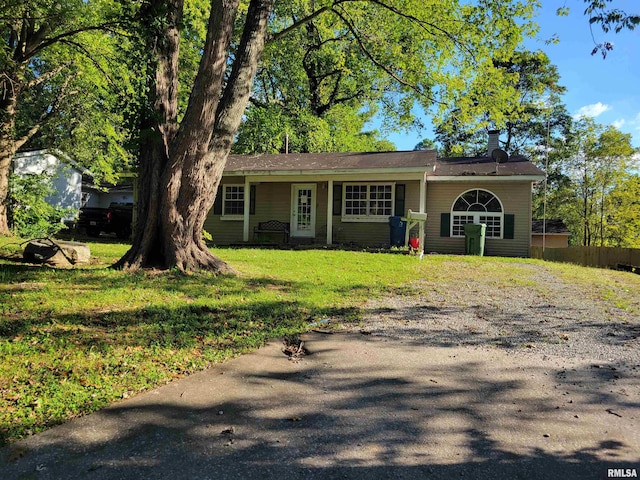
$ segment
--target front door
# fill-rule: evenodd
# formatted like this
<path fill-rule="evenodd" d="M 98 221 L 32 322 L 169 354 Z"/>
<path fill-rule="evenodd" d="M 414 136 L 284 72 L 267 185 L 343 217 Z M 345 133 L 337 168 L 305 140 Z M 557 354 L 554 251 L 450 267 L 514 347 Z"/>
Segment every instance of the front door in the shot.
<path fill-rule="evenodd" d="M 291 235 L 295 237 L 315 237 L 316 207 L 315 197 L 316 193 L 316 184 L 294 184 L 292 187 L 292 207 L 291 230 Z"/>

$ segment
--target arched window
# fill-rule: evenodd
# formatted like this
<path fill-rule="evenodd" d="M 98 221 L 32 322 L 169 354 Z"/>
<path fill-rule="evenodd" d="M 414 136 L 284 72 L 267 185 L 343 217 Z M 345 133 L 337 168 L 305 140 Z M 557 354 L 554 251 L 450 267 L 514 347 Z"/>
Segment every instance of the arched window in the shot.
<path fill-rule="evenodd" d="M 504 213 L 502 205 L 499 199 L 492 193 L 486 190 L 479 189 L 476 189 L 465 192 L 459 196 L 453 204 L 451 212 L 451 237 L 464 237 L 464 224 L 469 223 L 482 223 L 487 225 L 485 234 L 486 238 L 503 238 L 503 227 Z"/>

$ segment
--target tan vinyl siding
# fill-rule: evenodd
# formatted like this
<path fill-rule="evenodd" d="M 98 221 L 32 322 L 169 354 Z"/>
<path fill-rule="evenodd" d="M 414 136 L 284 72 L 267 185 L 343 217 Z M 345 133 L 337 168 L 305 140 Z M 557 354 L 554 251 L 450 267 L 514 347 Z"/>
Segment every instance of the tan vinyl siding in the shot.
<path fill-rule="evenodd" d="M 465 248 L 465 238 L 440 237 L 440 219 L 442 213 L 450 213 L 453 203 L 459 195 L 468 190 L 478 188 L 488 190 L 498 197 L 503 205 L 505 214 L 513 214 L 515 219 L 514 232 L 514 239 L 486 239 L 485 246 L 485 255 L 521 257 L 529 257 L 531 233 L 531 182 L 480 182 L 476 183 L 466 182 L 434 182 L 428 183 L 427 192 L 427 206 L 428 220 L 426 224 L 426 235 L 425 246 L 427 252 L 464 254 Z"/>
<path fill-rule="evenodd" d="M 546 248 L 568 248 L 568 242 L 569 234 L 547 234 L 544 243 Z M 543 246 L 543 235 L 535 233 L 532 236 L 532 241 L 531 246 Z"/>
<path fill-rule="evenodd" d="M 390 242 L 390 232 L 388 222 L 381 223 L 371 222 L 373 223 L 342 222 L 341 217 L 341 212 L 333 212 L 333 241 L 337 244 L 352 244 L 369 247 L 381 247 L 388 246 Z M 402 184 L 406 185 L 405 196 L 405 210 L 403 214 L 406 215 L 408 209 L 415 211 L 420 211 L 419 204 L 420 192 L 419 181 L 397 181 L 395 185 Z M 342 185 L 342 182 L 335 182 L 336 185 Z"/>
<path fill-rule="evenodd" d="M 275 183 L 260 183 L 255 185 L 256 191 L 256 202 L 255 215 L 250 215 L 250 241 L 253 234 L 253 229 L 261 222 L 272 220 L 277 220 L 283 222 L 291 222 L 291 217 L 290 207 L 291 199 L 291 184 Z"/>
<path fill-rule="evenodd" d="M 328 182 L 318 182 L 316 189 L 316 218 L 315 239 L 315 243 L 319 243 L 326 244 L 327 226 L 327 212 L 328 190 Z"/>
<path fill-rule="evenodd" d="M 403 215 L 406 215 L 409 209 L 416 213 L 420 211 L 420 181 L 415 181 L 407 182 L 397 182 L 399 183 L 403 183 L 406 185 L 405 208 Z M 417 225 L 412 231 L 417 235 L 418 231 Z"/>
<path fill-rule="evenodd" d="M 316 185 L 316 208 L 315 243 L 326 243 L 328 187 L 327 182 L 284 182 L 274 183 L 267 182 L 254 184 L 256 189 L 255 214 L 250 216 L 249 242 L 253 241 L 253 231 L 259 222 L 274 220 L 285 222 L 291 222 L 291 206 L 292 184 L 299 183 L 307 184 L 312 183 Z M 339 244 L 351 244 L 370 247 L 380 247 L 389 245 L 389 226 L 387 222 L 381 223 L 375 223 L 341 222 L 341 211 L 333 213 L 333 242 Z M 204 228 L 212 234 L 217 245 L 227 245 L 242 242 L 243 224 L 242 220 L 222 220 L 220 215 L 214 215 L 212 210 L 209 214 Z M 405 208 L 403 214 L 409 209 L 419 211 L 420 181 L 397 181 L 395 185 L 402 184 L 406 185 L 405 196 Z M 240 177 L 222 179 L 222 184 L 244 184 L 244 179 Z M 280 242 L 283 237 L 273 234 L 274 242 Z M 342 182 L 334 182 L 335 185 L 342 186 Z M 297 241 L 293 237 L 292 242 Z"/>
<path fill-rule="evenodd" d="M 226 245 L 241 242 L 243 237 L 243 224 L 242 220 L 221 220 L 221 215 L 214 215 L 212 207 L 204 224 L 204 229 L 213 236 L 213 242 L 217 245 Z M 222 185 L 227 184 L 244 184 L 244 178 L 223 178 L 217 195 L 223 195 L 223 190 Z"/>

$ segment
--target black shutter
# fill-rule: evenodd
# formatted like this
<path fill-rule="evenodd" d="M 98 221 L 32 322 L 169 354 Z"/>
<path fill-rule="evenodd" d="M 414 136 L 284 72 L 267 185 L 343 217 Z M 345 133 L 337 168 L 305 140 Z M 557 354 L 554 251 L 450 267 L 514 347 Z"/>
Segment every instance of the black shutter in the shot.
<path fill-rule="evenodd" d="M 406 216 L 405 207 L 405 184 L 396 184 L 395 189 L 395 209 L 394 216 Z"/>
<path fill-rule="evenodd" d="M 214 215 L 222 215 L 222 207 L 223 205 L 222 198 L 224 194 L 224 186 L 220 185 L 217 192 L 213 207 L 213 211 Z"/>
<path fill-rule="evenodd" d="M 254 215 L 255 213 L 256 199 L 256 185 L 251 185 L 250 188 L 250 215 Z"/>
<path fill-rule="evenodd" d="M 342 185 L 334 184 L 333 187 L 333 212 L 332 212 L 334 216 L 338 216 L 342 215 Z"/>
<path fill-rule="evenodd" d="M 440 236 L 443 237 L 450 237 L 450 228 L 451 214 L 449 213 L 441 213 L 440 228 Z"/>
<path fill-rule="evenodd" d="M 514 239 L 515 219 L 515 214 L 504 214 L 504 234 L 503 239 Z"/>

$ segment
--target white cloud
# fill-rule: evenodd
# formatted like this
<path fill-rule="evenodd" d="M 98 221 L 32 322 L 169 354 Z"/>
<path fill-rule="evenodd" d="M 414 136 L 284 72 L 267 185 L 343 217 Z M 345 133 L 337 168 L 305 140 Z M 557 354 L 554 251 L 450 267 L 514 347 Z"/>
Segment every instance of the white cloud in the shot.
<path fill-rule="evenodd" d="M 620 129 L 622 126 L 626 124 L 626 120 L 624 119 L 617 119 L 619 120 L 615 120 L 611 125 L 617 129 Z"/>
<path fill-rule="evenodd" d="M 586 117 L 590 117 L 594 118 L 607 111 L 612 108 L 608 105 L 604 104 L 598 101 L 597 103 L 584 106 L 579 109 L 573 117 L 575 118 Z"/>

